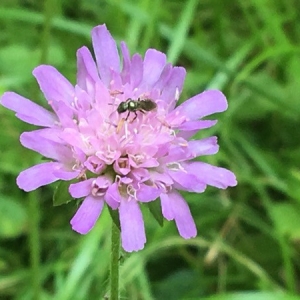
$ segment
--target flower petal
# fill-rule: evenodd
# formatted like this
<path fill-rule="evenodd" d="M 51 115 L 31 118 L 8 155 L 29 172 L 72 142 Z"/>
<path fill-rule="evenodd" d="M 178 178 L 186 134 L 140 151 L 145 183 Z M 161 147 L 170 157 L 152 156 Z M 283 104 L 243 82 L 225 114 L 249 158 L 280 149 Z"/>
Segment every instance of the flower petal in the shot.
<path fill-rule="evenodd" d="M 158 81 L 166 63 L 167 59 L 165 54 L 161 52 L 154 49 L 148 49 L 145 54 L 144 60 L 143 77 L 143 84 L 145 84 L 148 88 L 149 89 Z"/>
<path fill-rule="evenodd" d="M 167 194 L 162 194 L 160 198 L 161 198 L 162 212 L 164 216 L 167 220 L 173 220 L 174 218 L 179 233 L 183 238 L 188 239 L 197 236 L 197 229 L 189 208 L 186 202 L 182 196 L 175 191 Z"/>
<path fill-rule="evenodd" d="M 76 127 L 75 123 L 74 122 L 74 117 L 75 109 L 67 103 L 63 101 L 51 101 L 52 100 L 48 101 L 48 103 L 51 107 L 57 116 L 59 120 L 58 124 L 61 125 L 61 128 L 70 127 Z M 76 96 L 74 99 L 75 100 Z"/>
<path fill-rule="evenodd" d="M 50 158 L 62 162 L 67 163 L 71 163 L 73 160 L 73 154 L 70 148 L 64 145 L 45 138 L 41 135 L 39 135 L 40 129 L 35 131 L 27 132 L 22 133 L 20 137 L 20 141 L 23 146 L 27 148 L 37 152 L 48 158 Z"/>
<path fill-rule="evenodd" d="M 111 79 L 111 70 L 118 72 L 120 71 L 120 61 L 116 43 L 107 29 L 105 25 L 101 25 L 96 27 L 92 31 L 92 38 L 93 46 L 96 58 L 98 69 L 101 79 L 107 87 L 109 86 Z"/>
<path fill-rule="evenodd" d="M 62 75 L 53 67 L 48 65 L 41 65 L 33 70 L 33 74 L 37 80 L 41 90 L 48 101 L 62 101 L 68 104 L 72 103 L 74 98 L 74 88 L 68 80 Z"/>
<path fill-rule="evenodd" d="M 33 131 L 35 132 L 41 137 L 46 138 L 44 139 L 50 140 L 61 144 L 62 140 L 60 136 L 61 132 L 61 128 L 57 127 L 54 128 L 45 128 Z"/>
<path fill-rule="evenodd" d="M 157 184 L 162 183 L 165 185 L 169 185 L 169 186 L 173 184 L 174 182 L 171 177 L 166 173 L 168 172 L 164 172 L 162 173 L 156 172 L 152 170 L 150 173 L 151 179 L 151 180 Z"/>
<path fill-rule="evenodd" d="M 183 164 L 184 169 L 188 172 L 196 176 L 197 180 L 208 185 L 214 186 L 221 189 L 225 189 L 229 186 L 236 186 L 237 184 L 236 178 L 234 174 L 230 171 L 224 168 L 213 166 L 209 164 L 202 162 L 192 162 Z"/>
<path fill-rule="evenodd" d="M 137 192 L 137 200 L 143 202 L 148 202 L 153 201 L 159 197 L 161 193 L 161 191 L 158 187 L 154 186 L 150 186 L 145 184 L 140 184 L 140 187 L 138 191 Z"/>
<path fill-rule="evenodd" d="M 73 230 L 81 234 L 85 234 L 89 232 L 94 226 L 102 211 L 104 203 L 103 199 L 99 197 L 88 196 L 85 199 L 70 222 L 71 225 Z"/>
<path fill-rule="evenodd" d="M 191 121 L 185 122 L 181 125 L 177 127 L 179 130 L 178 134 L 177 132 L 177 137 L 181 137 L 187 140 L 189 139 L 196 134 L 199 130 L 209 128 L 213 126 L 217 123 L 217 120 L 199 120 L 195 121 Z"/>
<path fill-rule="evenodd" d="M 196 120 L 215 113 L 222 112 L 226 110 L 228 106 L 226 98 L 223 93 L 217 90 L 209 90 L 195 96 L 184 102 L 173 111 L 175 115 L 178 111 L 183 115 L 189 118 L 189 120 Z"/>
<path fill-rule="evenodd" d="M 121 201 L 119 209 L 120 220 L 121 230 L 121 236 L 123 249 L 128 252 L 137 251 L 143 249 L 146 242 L 146 238 L 145 233 L 143 217 L 138 204 L 133 198 L 129 200 Z"/>
<path fill-rule="evenodd" d="M 190 150 L 187 146 L 175 146 L 169 149 L 169 150 L 168 154 L 164 156 L 161 160 L 164 164 L 177 163 L 181 161 L 184 161 L 188 159 L 194 158 L 191 151 Z"/>
<path fill-rule="evenodd" d="M 207 138 L 204 139 L 189 141 L 188 144 L 188 148 L 193 152 L 195 156 L 208 155 L 216 154 L 218 152 L 219 148 L 218 144 L 217 143 L 217 137 L 215 136 Z"/>
<path fill-rule="evenodd" d="M 197 131 L 201 129 L 205 129 L 209 128 L 213 126 L 217 123 L 217 120 L 199 120 L 195 121 L 191 121 L 185 122 L 177 127 L 180 131 L 188 131 L 197 130 Z"/>
<path fill-rule="evenodd" d="M 180 170 L 174 171 L 169 170 L 168 173 L 171 177 L 179 186 L 176 186 L 176 188 L 180 188 L 181 190 L 185 190 L 191 192 L 201 193 L 205 190 L 206 186 L 203 182 L 199 182 L 194 174 L 190 174 L 185 172 L 185 171 Z"/>
<path fill-rule="evenodd" d="M 136 88 L 140 83 L 142 81 L 143 75 L 143 61 L 141 56 L 137 54 L 134 54 L 132 58 L 131 64 L 130 81 L 132 89 Z"/>
<path fill-rule="evenodd" d="M 74 179 L 79 176 L 80 172 L 78 171 L 74 171 L 66 170 L 62 167 L 61 169 L 55 170 L 53 171 L 53 175 L 57 177 L 58 179 L 68 181 Z"/>
<path fill-rule="evenodd" d="M 83 89 L 91 95 L 94 95 L 94 86 L 96 81 L 100 80 L 99 77 L 96 65 L 90 52 L 87 47 L 81 47 L 77 52 L 77 84 Z"/>
<path fill-rule="evenodd" d="M 62 164 L 54 162 L 46 162 L 48 163 L 44 163 L 36 165 L 21 172 L 17 178 L 17 185 L 22 189 L 25 191 L 31 191 L 43 186 L 59 180 L 59 178 L 58 178 L 53 174 L 55 170 L 62 168 L 63 166 Z"/>
<path fill-rule="evenodd" d="M 78 119 L 82 118 L 86 118 L 86 112 L 90 110 L 92 104 L 93 98 L 95 95 L 95 91 L 94 89 L 95 85 L 87 82 L 87 87 L 88 91 L 87 91 L 83 89 L 78 85 L 75 86 L 75 90 L 76 96 L 74 100 L 76 107 L 78 116 Z"/>
<path fill-rule="evenodd" d="M 15 112 L 17 117 L 23 121 L 33 125 L 49 127 L 53 127 L 58 118 L 52 113 L 42 107 L 31 101 L 15 93 L 11 92 L 5 92 L 1 98 L 1 105 Z"/>
<path fill-rule="evenodd" d="M 120 48 L 121 48 L 122 55 L 123 59 L 123 65 L 122 74 L 121 72 L 122 79 L 124 84 L 130 82 L 130 77 L 131 63 L 129 50 L 125 42 L 121 42 Z"/>
<path fill-rule="evenodd" d="M 79 148 L 82 151 L 86 154 L 88 154 L 90 153 L 90 149 L 89 148 L 86 144 L 82 137 L 82 136 L 78 130 L 70 128 L 66 128 L 60 135 L 64 142 L 70 145 L 71 146 Z"/>
<path fill-rule="evenodd" d="M 120 194 L 118 189 L 118 185 L 117 183 L 113 183 L 113 184 L 109 186 L 104 197 L 105 200 L 108 205 L 113 209 L 117 209 L 119 206 L 122 199 L 121 195 Z"/>
<path fill-rule="evenodd" d="M 165 65 L 163 70 L 160 76 L 160 77 L 153 87 L 155 89 L 162 90 L 164 88 L 172 73 L 173 68 L 171 63 L 169 63 Z"/>
<path fill-rule="evenodd" d="M 182 67 L 174 67 L 170 76 L 162 91 L 161 97 L 165 102 L 169 104 L 169 111 L 173 109 L 174 108 L 177 101 L 182 90 L 185 77 L 186 73 L 186 70 Z"/>
<path fill-rule="evenodd" d="M 92 179 L 89 179 L 72 184 L 69 187 L 69 191 L 70 195 L 74 198 L 79 198 L 84 197 L 90 194 L 91 194 L 92 186 L 92 184 L 95 179 L 94 178 L 90 178 Z"/>
<path fill-rule="evenodd" d="M 175 216 L 175 212 L 173 208 L 172 201 L 168 194 L 164 193 L 163 192 L 160 196 L 161 203 L 162 213 L 165 219 L 166 219 L 169 221 L 174 220 Z"/>

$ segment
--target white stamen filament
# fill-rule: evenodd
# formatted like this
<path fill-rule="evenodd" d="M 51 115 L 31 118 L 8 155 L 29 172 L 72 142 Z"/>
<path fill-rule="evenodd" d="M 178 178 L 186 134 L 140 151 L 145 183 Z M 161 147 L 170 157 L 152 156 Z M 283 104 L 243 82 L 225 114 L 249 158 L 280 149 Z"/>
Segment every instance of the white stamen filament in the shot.
<path fill-rule="evenodd" d="M 132 185 L 128 185 L 127 188 L 127 194 L 135 199 L 137 199 L 136 195 L 136 191 L 133 187 Z"/>

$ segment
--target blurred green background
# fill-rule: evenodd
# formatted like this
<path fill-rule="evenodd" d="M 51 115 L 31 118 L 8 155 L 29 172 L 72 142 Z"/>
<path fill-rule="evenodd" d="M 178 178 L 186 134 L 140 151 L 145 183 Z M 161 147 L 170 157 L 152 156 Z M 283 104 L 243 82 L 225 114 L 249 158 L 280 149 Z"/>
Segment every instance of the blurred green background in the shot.
<path fill-rule="evenodd" d="M 91 46 L 90 29 L 104 22 L 117 41 L 126 40 L 132 54 L 136 52 L 143 54 L 147 48 L 155 48 L 167 53 L 169 61 L 187 68 L 187 76 L 180 102 L 208 88 L 219 88 L 228 96 L 229 110 L 217 116 L 219 122 L 213 129 L 200 132 L 198 138 L 215 134 L 219 137 L 220 153 L 203 159 L 213 164 L 227 167 L 236 173 L 239 185 L 224 191 L 209 187 L 204 194 L 185 194 L 198 227 L 198 237 L 191 240 L 181 240 L 173 222 L 165 222 L 162 228 L 151 218 L 147 210 L 143 209 L 146 224 L 147 242 L 145 250 L 129 255 L 124 253 L 121 259 L 121 299 L 175 299 L 249 300 L 296 299 L 300 286 L 300 78 L 300 0 L 181 0 L 98 0 L 44 0 L 0 0 L 0 94 L 10 89 L 43 105 L 45 102 L 31 73 L 33 68 L 42 63 L 52 64 L 74 84 L 76 75 L 76 50 L 83 45 Z M 110 256 L 110 220 L 107 209 L 91 233 L 82 237 L 70 229 L 69 221 L 76 210 L 74 202 L 58 207 L 52 207 L 53 186 L 44 187 L 33 193 L 25 193 L 17 188 L 15 180 L 20 171 L 40 161 L 42 157 L 20 146 L 19 136 L 22 131 L 35 129 L 15 118 L 12 112 L 0 106 L 0 299 L 57 299 L 61 300 L 106 299 Z"/>

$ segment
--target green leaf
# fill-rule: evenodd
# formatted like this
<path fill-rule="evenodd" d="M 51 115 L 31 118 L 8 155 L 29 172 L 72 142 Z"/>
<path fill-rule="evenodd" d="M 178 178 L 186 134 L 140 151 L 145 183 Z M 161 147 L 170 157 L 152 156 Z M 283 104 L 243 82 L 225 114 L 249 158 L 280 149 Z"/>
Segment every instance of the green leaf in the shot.
<path fill-rule="evenodd" d="M 114 223 L 119 229 L 120 230 L 121 230 L 119 218 L 119 214 L 117 209 L 115 210 L 114 211 L 111 207 L 107 206 L 112 219 Z"/>
<path fill-rule="evenodd" d="M 2 194 L 0 204 L 0 237 L 10 238 L 19 236 L 21 234 L 25 231 L 27 221 L 27 217 L 26 210 L 23 204 L 19 203 L 13 199 L 7 198 Z"/>
<path fill-rule="evenodd" d="M 151 213 L 155 219 L 162 228 L 163 224 L 163 217 L 161 209 L 160 201 L 156 200 L 154 201 L 149 202 L 145 205 L 147 205 Z"/>
<path fill-rule="evenodd" d="M 53 206 L 59 206 L 63 204 L 65 204 L 73 200 L 73 199 L 69 192 L 69 188 L 70 184 L 74 183 L 78 181 L 78 179 L 74 179 L 70 181 L 60 181 L 58 185 L 56 186 L 53 197 Z"/>

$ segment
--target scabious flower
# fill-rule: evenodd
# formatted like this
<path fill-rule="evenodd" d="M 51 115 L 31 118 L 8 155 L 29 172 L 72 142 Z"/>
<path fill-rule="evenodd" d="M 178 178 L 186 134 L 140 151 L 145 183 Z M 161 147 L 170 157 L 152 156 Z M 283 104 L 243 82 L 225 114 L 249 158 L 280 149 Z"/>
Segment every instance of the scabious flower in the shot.
<path fill-rule="evenodd" d="M 5 93 L 1 99 L 1 105 L 16 112 L 18 118 L 28 123 L 43 127 L 40 129 L 23 133 L 20 138 L 22 145 L 39 153 L 50 160 L 39 164 L 21 172 L 17 179 L 18 186 L 25 191 L 31 191 L 56 181 L 78 179 L 76 183 L 69 184 L 69 192 L 73 198 L 85 198 L 71 221 L 72 229 L 84 235 L 92 229 L 100 214 L 105 203 L 114 210 L 118 209 L 121 229 L 122 247 L 129 252 L 142 249 L 146 241 L 143 219 L 138 202 L 161 201 L 162 214 L 168 220 L 175 220 L 179 233 L 184 238 L 196 237 L 196 227 L 187 203 L 178 191 L 186 191 L 202 193 L 208 184 L 221 189 L 236 185 L 236 179 L 231 171 L 192 159 L 202 155 L 212 155 L 218 152 L 217 138 L 213 137 L 197 140 L 190 140 L 195 133 L 216 124 L 217 120 L 200 120 L 204 117 L 227 110 L 227 102 L 225 96 L 218 90 L 209 90 L 195 96 L 175 107 L 181 93 L 186 72 L 183 67 L 173 67 L 167 60 L 166 55 L 154 49 L 149 49 L 146 53 L 144 59 L 137 53 L 131 57 L 125 42 L 121 43 L 122 65 L 115 41 L 104 24 L 91 30 L 96 63 L 87 47 L 83 47 L 77 51 L 77 82 L 75 87 L 52 66 L 42 65 L 36 68 L 33 73 L 51 109 L 48 110 L 21 96 L 12 92 Z M 142 109 L 146 99 L 156 108 Z M 134 106 L 129 109 L 130 98 Z M 118 110 L 120 106 L 125 110 Z"/>

